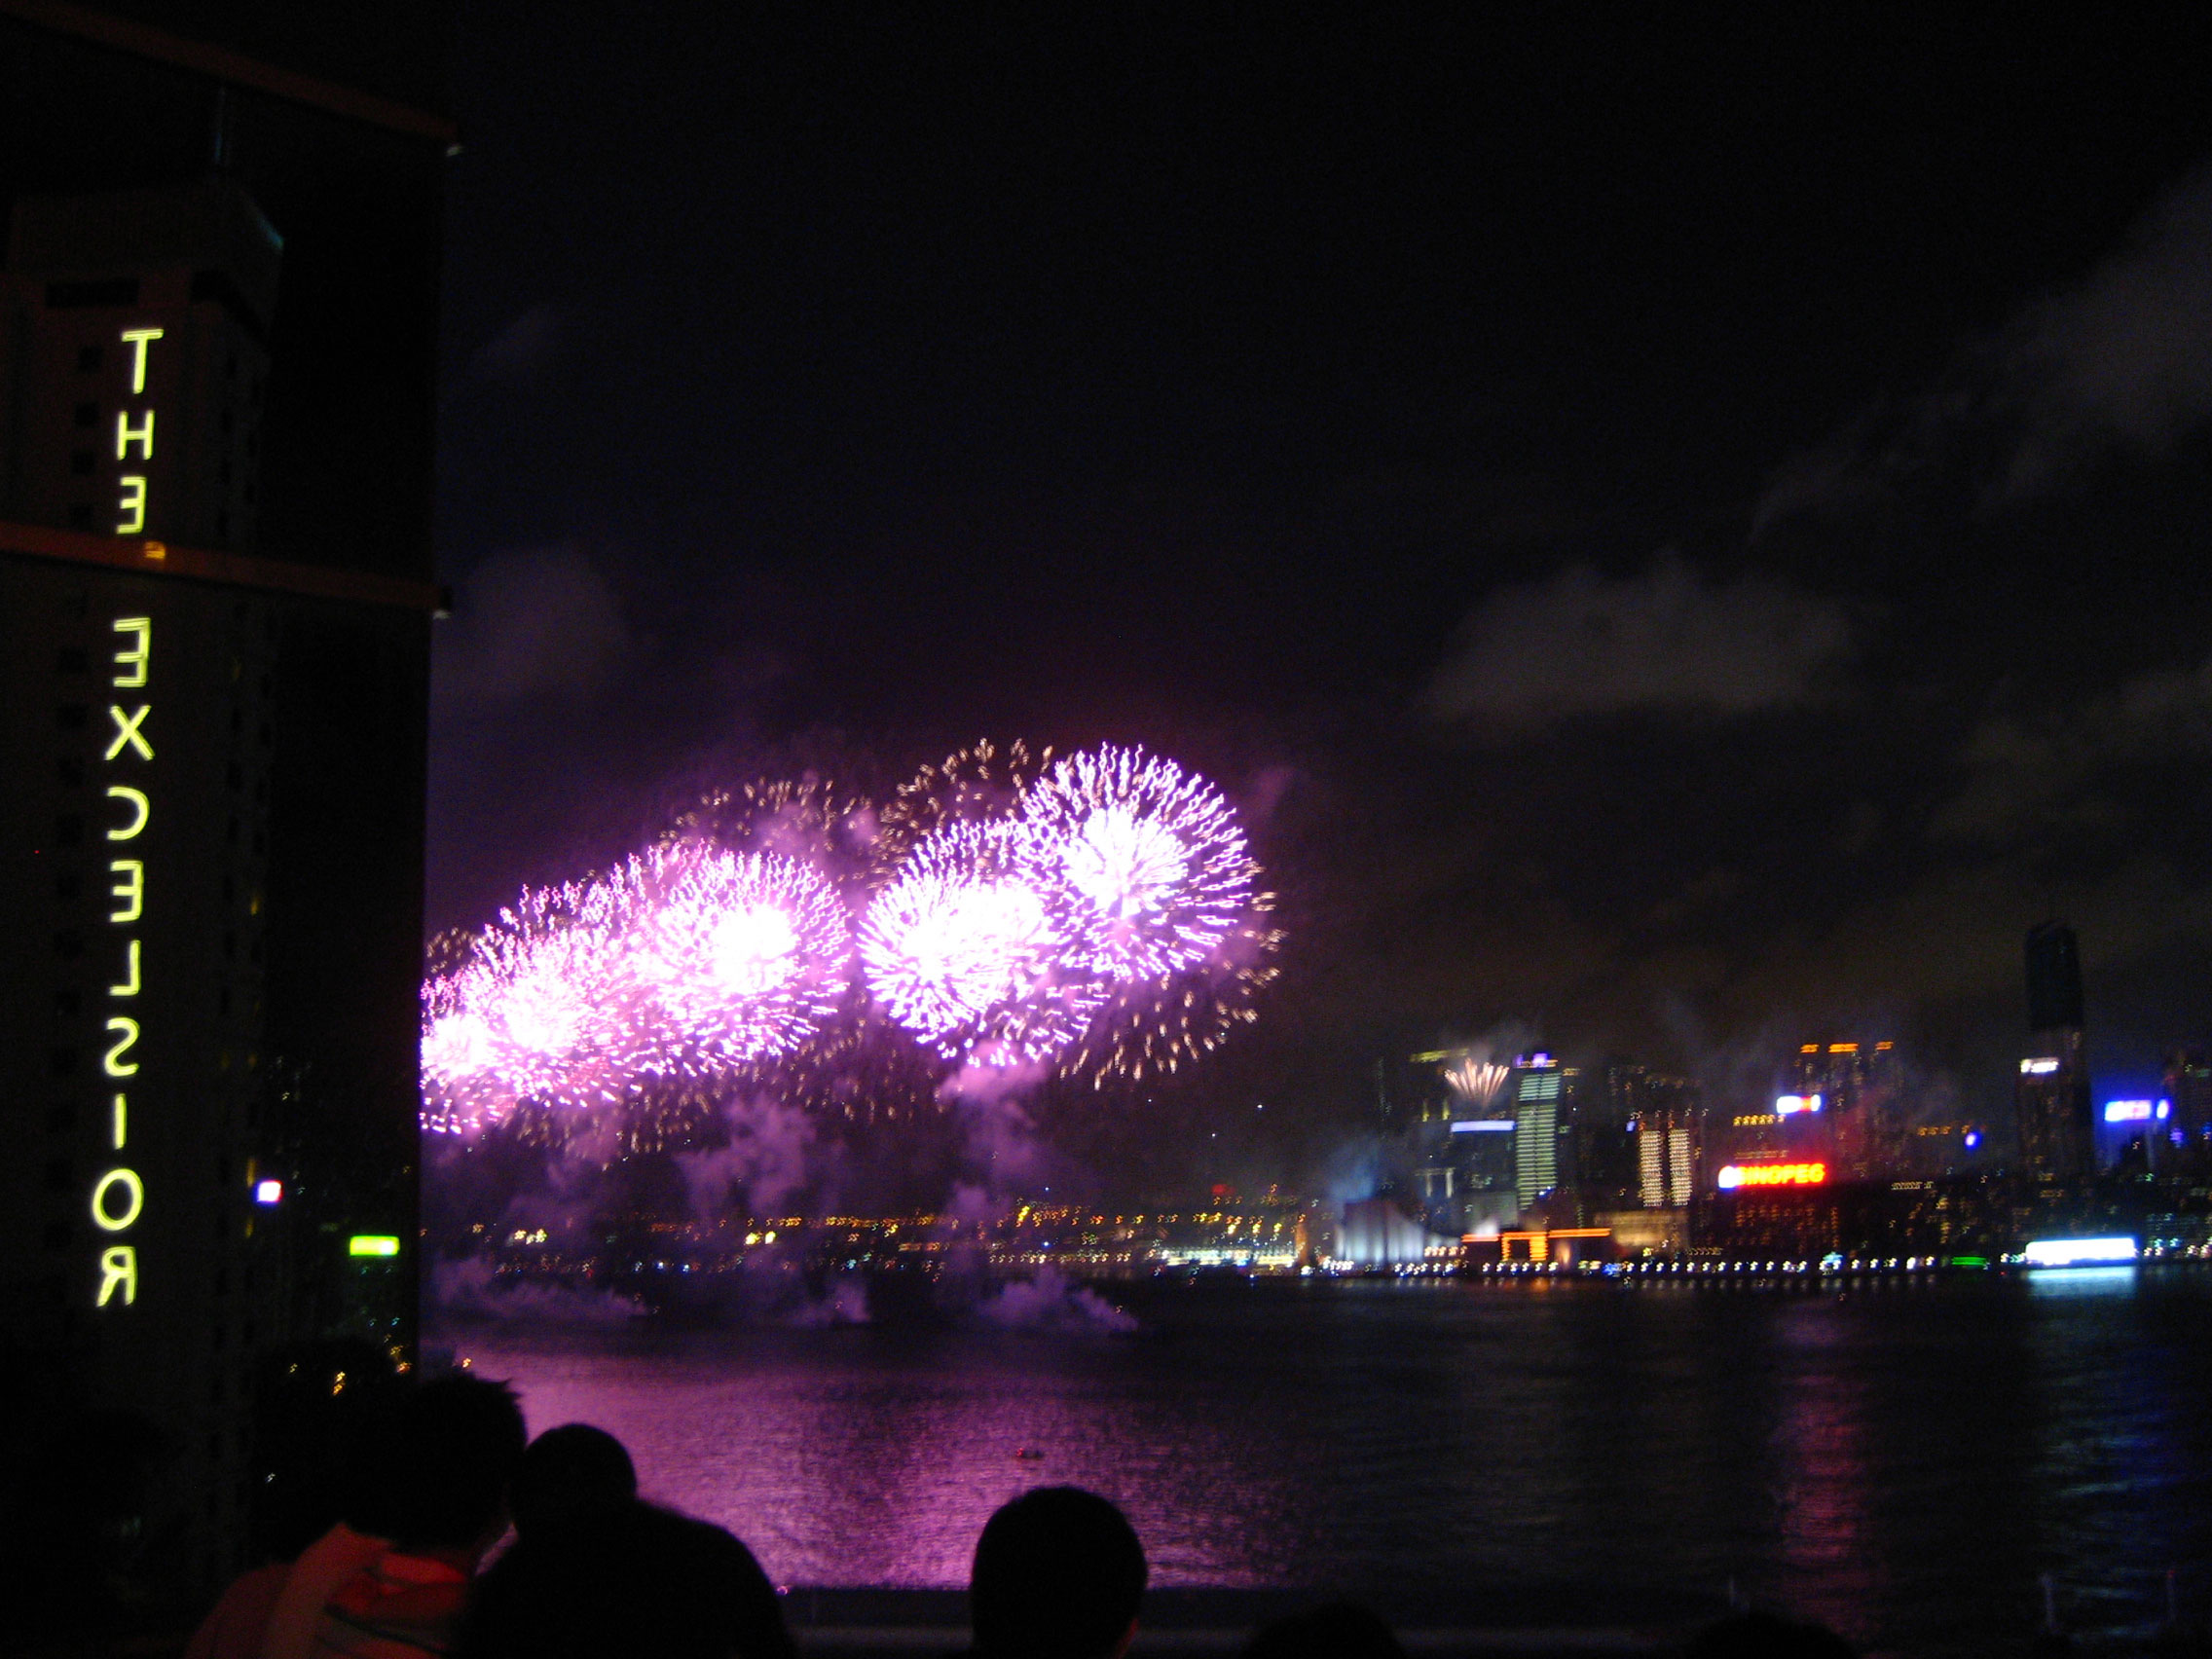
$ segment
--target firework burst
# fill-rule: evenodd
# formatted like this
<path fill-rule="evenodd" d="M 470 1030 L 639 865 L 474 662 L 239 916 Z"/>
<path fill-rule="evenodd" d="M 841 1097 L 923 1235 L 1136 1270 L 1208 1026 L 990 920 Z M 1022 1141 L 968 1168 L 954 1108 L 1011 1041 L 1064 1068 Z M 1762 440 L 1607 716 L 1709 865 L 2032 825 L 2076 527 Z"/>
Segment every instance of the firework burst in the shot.
<path fill-rule="evenodd" d="M 636 985 L 634 1055 L 641 1069 L 660 1078 L 700 1079 L 789 1050 L 806 1039 L 834 1013 L 847 985 L 850 928 L 830 881 L 807 866 L 781 856 L 734 853 L 696 842 L 662 843 L 629 860 L 608 885 L 624 923 L 620 946 Z"/>
<path fill-rule="evenodd" d="M 1250 910 L 1256 867 L 1231 806 L 1210 784 L 1168 760 L 1137 750 L 1109 747 L 1062 757 L 1027 793 L 1020 810 L 1030 858 L 1057 906 L 1081 966 L 1111 981 L 1125 983 L 1165 978 L 1211 961 Z"/>
<path fill-rule="evenodd" d="M 1281 938 L 1234 810 L 1207 781 L 1141 749 L 1108 747 L 1061 757 L 983 741 L 921 771 L 882 809 L 810 772 L 796 781 L 762 780 L 705 795 L 657 842 L 601 878 L 526 892 L 482 934 L 439 936 L 424 993 L 424 1124 L 452 1132 L 512 1121 L 519 1132 L 620 1148 L 682 1143 L 734 1088 L 758 1092 L 857 1123 L 899 1118 L 939 1100 L 945 1065 L 1039 1066 L 1099 1086 L 1173 1072 L 1253 1018 Z"/>
<path fill-rule="evenodd" d="M 1069 940 L 1058 929 L 1030 866 L 1028 836 L 1014 820 L 950 821 L 918 841 L 894 880 L 870 904 L 861 935 L 861 952 L 872 989 L 894 1018 L 946 1058 L 973 1058 L 991 1063 L 1030 1062 L 1051 1055 L 1082 1033 L 1104 1003 L 1104 989 L 1066 962 Z"/>
<path fill-rule="evenodd" d="M 528 890 L 482 934 L 461 964 L 425 986 L 423 1070 L 432 1127 L 458 1128 L 505 1116 L 523 1098 L 577 1107 L 620 1098 L 632 1070 L 635 989 L 606 887 L 600 883 L 574 883 Z"/>
<path fill-rule="evenodd" d="M 1462 1051 L 1447 1062 L 1444 1068 L 1445 1080 L 1456 1095 L 1472 1107 L 1486 1109 L 1493 1105 L 1510 1074 L 1508 1067 Z"/>

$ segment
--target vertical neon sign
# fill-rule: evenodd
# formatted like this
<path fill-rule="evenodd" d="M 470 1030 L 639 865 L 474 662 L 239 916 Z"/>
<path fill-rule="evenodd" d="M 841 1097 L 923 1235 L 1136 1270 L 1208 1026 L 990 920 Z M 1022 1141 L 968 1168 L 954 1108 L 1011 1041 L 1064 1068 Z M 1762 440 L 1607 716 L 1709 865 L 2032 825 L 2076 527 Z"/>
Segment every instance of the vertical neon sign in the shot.
<path fill-rule="evenodd" d="M 101 1249 L 95 1307 L 134 1305 L 139 1275 L 135 1244 L 117 1236 L 131 1233 L 143 1213 L 146 1195 L 141 1177 L 125 1161 L 130 1127 L 127 1082 L 141 1071 L 135 1053 L 142 1028 L 134 1012 L 143 991 L 142 942 L 137 930 L 146 906 L 146 875 L 143 856 L 111 858 L 108 922 L 118 931 L 118 972 L 106 988 L 111 1012 L 104 1024 L 108 1040 L 101 1070 L 114 1085 L 107 1134 L 117 1161 L 96 1179 L 89 1198 L 92 1222 L 111 1241 Z M 150 680 L 152 623 L 148 616 L 119 616 L 111 622 L 121 647 L 113 655 L 112 690 L 145 691 Z M 103 757 L 112 766 L 137 768 L 152 763 L 155 753 L 146 729 L 152 703 L 117 701 L 108 710 L 113 733 Z M 140 788 L 111 781 L 105 793 L 125 811 L 104 832 L 109 843 L 129 843 L 133 854 L 151 820 L 150 799 Z"/>
<path fill-rule="evenodd" d="M 146 1187 L 128 1157 L 131 1124 L 128 1088 L 142 1067 L 136 1051 L 143 1032 L 137 1011 L 144 988 L 142 942 L 138 930 L 146 907 L 146 871 L 141 841 L 151 822 L 151 801 L 145 790 L 121 779 L 152 764 L 156 755 L 148 729 L 152 701 L 122 694 L 109 706 L 110 734 L 102 759 L 111 768 L 105 795 L 122 810 L 104 833 L 119 855 L 109 861 L 109 921 L 117 944 L 115 973 L 106 989 L 109 1010 L 102 1071 L 112 1088 L 106 1135 L 114 1161 L 94 1182 L 88 1200 L 92 1222 L 107 1240 L 100 1249 L 95 1307 L 134 1306 L 138 1285 L 138 1257 L 132 1235 L 146 1207 Z M 146 692 L 150 682 L 152 622 L 143 616 L 116 616 L 110 625 L 118 638 L 109 685 L 117 693 Z M 116 413 L 115 461 L 149 467 L 154 456 L 156 411 L 148 406 Z M 119 475 L 117 535 L 139 535 L 146 523 L 148 481 L 145 471 Z M 142 326 L 120 330 L 120 339 L 129 350 L 129 395 L 144 397 L 153 344 L 165 336 L 160 327 Z"/>

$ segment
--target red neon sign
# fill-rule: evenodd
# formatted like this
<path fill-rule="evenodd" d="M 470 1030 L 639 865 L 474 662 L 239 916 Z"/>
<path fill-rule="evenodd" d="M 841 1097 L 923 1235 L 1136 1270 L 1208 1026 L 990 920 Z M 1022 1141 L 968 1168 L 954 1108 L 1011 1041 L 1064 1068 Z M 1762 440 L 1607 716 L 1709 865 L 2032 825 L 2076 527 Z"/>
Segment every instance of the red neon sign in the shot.
<path fill-rule="evenodd" d="M 1745 1187 L 1820 1185 L 1827 1180 L 1827 1170 L 1825 1162 L 1807 1162 L 1723 1166 L 1717 1173 L 1717 1185 L 1724 1190 Z"/>

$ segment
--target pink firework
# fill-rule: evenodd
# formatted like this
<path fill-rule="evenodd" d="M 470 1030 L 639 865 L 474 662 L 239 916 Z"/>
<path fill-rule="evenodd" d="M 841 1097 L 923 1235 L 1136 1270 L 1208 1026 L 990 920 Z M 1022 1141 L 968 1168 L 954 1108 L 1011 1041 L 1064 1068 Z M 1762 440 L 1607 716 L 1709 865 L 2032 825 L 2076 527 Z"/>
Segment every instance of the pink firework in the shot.
<path fill-rule="evenodd" d="M 699 842 L 666 842 L 629 860 L 608 884 L 624 924 L 620 943 L 636 988 L 634 1055 L 640 1068 L 662 1078 L 704 1078 L 791 1050 L 834 1014 L 847 986 L 850 936 L 846 915 L 828 879 L 795 860 L 776 855 L 734 853 Z"/>
<path fill-rule="evenodd" d="M 480 936 L 466 961 L 426 987 L 423 1063 L 426 1101 L 438 1103 L 424 1115 L 433 1126 L 461 1127 L 502 1117 L 525 1097 L 564 1105 L 583 1105 L 619 1099 L 631 1068 L 635 989 L 605 885 L 573 883 L 551 889 L 529 889 Z"/>
<path fill-rule="evenodd" d="M 1213 960 L 1252 909 L 1256 867 L 1233 810 L 1212 785 L 1169 760 L 1138 750 L 1111 746 L 1063 757 L 1029 791 L 1021 809 L 1028 857 L 1074 947 L 1073 964 L 1116 982 L 1161 979 Z"/>
<path fill-rule="evenodd" d="M 1005 1065 L 1043 1059 L 1080 1036 L 1103 1004 L 1103 990 L 1088 974 L 1068 965 L 1070 940 L 1059 931 L 1029 866 L 1027 839 L 1019 824 L 1003 820 L 948 822 L 918 840 L 892 883 L 870 904 L 861 935 L 861 952 L 874 995 L 899 1022 L 944 1056 Z"/>

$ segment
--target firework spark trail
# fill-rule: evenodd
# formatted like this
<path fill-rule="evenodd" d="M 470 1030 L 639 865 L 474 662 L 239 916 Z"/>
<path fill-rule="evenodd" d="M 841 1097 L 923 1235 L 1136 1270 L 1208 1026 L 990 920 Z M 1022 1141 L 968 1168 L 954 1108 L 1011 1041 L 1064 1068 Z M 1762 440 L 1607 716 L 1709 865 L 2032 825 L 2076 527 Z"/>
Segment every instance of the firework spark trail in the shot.
<path fill-rule="evenodd" d="M 1251 909 L 1208 961 L 1174 975 L 1119 987 L 1102 1014 L 1061 1056 L 1055 1072 L 1065 1079 L 1087 1079 L 1099 1090 L 1113 1081 L 1139 1082 L 1171 1074 L 1218 1048 L 1236 1027 L 1257 1020 L 1257 994 L 1277 976 L 1272 958 L 1283 936 L 1269 922 L 1272 895 L 1254 894 Z"/>
<path fill-rule="evenodd" d="M 989 822 L 949 821 L 917 842 L 899 874 L 870 905 L 861 932 L 861 953 L 871 986 L 896 1019 L 947 1058 L 978 1058 L 987 1063 L 1027 1063 L 1051 1056 L 1083 1032 L 1103 1004 L 1104 992 L 1086 972 L 1070 972 L 1064 960 L 1071 941 L 1058 930 L 1031 870 L 1028 840 L 1019 823 L 1003 819 Z"/>
<path fill-rule="evenodd" d="M 662 841 L 708 841 L 733 851 L 780 855 L 802 863 L 840 885 L 877 886 L 888 872 L 887 837 L 878 830 L 876 811 L 866 797 L 810 770 L 798 779 L 756 779 L 732 789 L 711 790 L 676 820 Z"/>
<path fill-rule="evenodd" d="M 984 739 L 925 767 L 899 789 L 880 814 L 880 849 L 887 868 L 893 868 L 930 834 L 948 823 L 995 821 L 1013 815 L 1053 754 L 1050 747 L 1034 754 L 1019 738 L 1001 746 Z"/>

